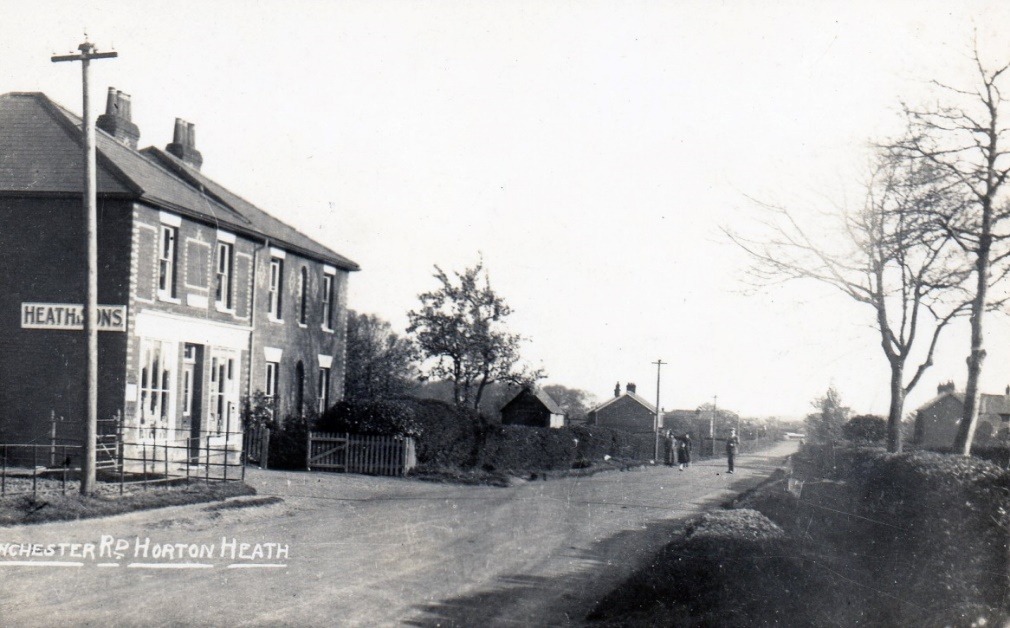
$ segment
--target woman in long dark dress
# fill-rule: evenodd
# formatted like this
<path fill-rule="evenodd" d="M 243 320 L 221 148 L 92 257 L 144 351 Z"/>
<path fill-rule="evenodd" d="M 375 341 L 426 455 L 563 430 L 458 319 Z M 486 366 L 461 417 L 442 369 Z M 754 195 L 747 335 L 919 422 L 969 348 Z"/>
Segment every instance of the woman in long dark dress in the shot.
<path fill-rule="evenodd" d="M 686 467 L 690 467 L 692 444 L 690 434 L 685 433 L 682 437 L 678 438 L 678 457 L 680 469 L 682 470 Z"/>

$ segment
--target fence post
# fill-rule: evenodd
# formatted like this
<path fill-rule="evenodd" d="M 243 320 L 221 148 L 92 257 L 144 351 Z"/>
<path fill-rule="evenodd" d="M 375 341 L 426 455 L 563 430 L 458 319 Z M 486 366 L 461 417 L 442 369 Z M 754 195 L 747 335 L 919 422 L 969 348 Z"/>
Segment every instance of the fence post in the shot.
<path fill-rule="evenodd" d="M 50 458 L 49 467 L 55 467 L 56 442 L 56 437 L 57 431 L 55 411 L 51 410 L 51 419 L 50 442 Z"/>
<path fill-rule="evenodd" d="M 223 481 L 227 482 L 228 469 L 229 463 L 229 445 L 230 431 L 225 430 L 225 439 L 223 457 Z M 228 426 L 230 429 L 230 421 Z"/>
<path fill-rule="evenodd" d="M 6 476 L 6 472 L 8 452 L 8 446 L 4 443 L 3 450 L 2 471 L 0 471 L 0 495 L 5 495 Z"/>
<path fill-rule="evenodd" d="M 142 478 L 143 487 L 146 491 L 147 487 L 147 465 L 146 446 L 146 442 L 142 442 L 142 453 L 143 475 L 143 480 Z"/>
<path fill-rule="evenodd" d="M 168 480 L 169 476 L 169 462 L 168 458 L 169 454 L 168 445 L 168 433 L 166 428 L 165 436 L 164 455 L 164 459 L 165 479 Z"/>
<path fill-rule="evenodd" d="M 306 470 L 310 471 L 311 469 L 312 441 L 313 433 L 310 431 L 307 432 L 306 457 Z"/>
<path fill-rule="evenodd" d="M 210 480 L 210 446 L 209 439 L 210 437 L 208 432 L 205 450 L 206 453 L 205 458 L 205 483 L 209 484 Z"/>
<path fill-rule="evenodd" d="M 63 446 L 62 449 L 63 467 L 62 480 L 62 494 L 66 495 L 67 472 L 68 468 L 68 461 L 66 455 L 66 446 Z"/>
<path fill-rule="evenodd" d="M 33 500 L 36 496 L 37 474 L 37 452 L 38 450 L 36 445 L 32 445 L 33 455 L 33 461 L 32 486 Z"/>
<path fill-rule="evenodd" d="M 261 447 L 260 462 L 262 469 L 266 470 L 269 468 L 268 465 L 269 450 L 271 431 L 269 428 L 263 428 L 263 435 Z"/>

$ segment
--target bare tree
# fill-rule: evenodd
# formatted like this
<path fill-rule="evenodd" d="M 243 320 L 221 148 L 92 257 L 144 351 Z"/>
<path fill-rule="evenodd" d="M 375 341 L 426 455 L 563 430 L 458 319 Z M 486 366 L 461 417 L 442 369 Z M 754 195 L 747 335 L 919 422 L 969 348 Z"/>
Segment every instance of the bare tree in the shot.
<path fill-rule="evenodd" d="M 965 90 L 934 82 L 943 93 L 948 103 L 924 108 L 905 107 L 910 132 L 904 140 L 894 143 L 891 148 L 941 169 L 953 181 L 954 189 L 966 199 L 966 203 L 949 208 L 954 211 L 930 211 L 931 215 L 972 262 L 974 286 L 970 310 L 971 347 L 967 361 L 968 373 L 963 414 L 954 448 L 969 456 L 978 419 L 980 396 L 979 382 L 986 353 L 983 342 L 983 315 L 997 305 L 989 294 L 989 288 L 1006 275 L 1006 268 L 1000 269 L 1000 263 L 1010 254 L 1002 244 L 1009 238 L 1005 228 L 1010 213 L 1004 195 L 1004 186 L 1010 173 L 1010 159 L 1003 143 L 1009 129 L 1001 124 L 1000 116 L 1004 101 L 999 86 L 1010 64 L 989 71 L 981 61 L 976 48 L 973 58 L 977 72 L 974 89 Z"/>
<path fill-rule="evenodd" d="M 842 248 L 829 246 L 834 239 L 813 237 L 788 210 L 762 203 L 767 213 L 765 236 L 757 240 L 726 233 L 754 258 L 753 277 L 761 285 L 787 279 L 811 279 L 832 286 L 854 300 L 872 307 L 874 320 L 890 370 L 890 405 L 888 415 L 888 451 L 902 451 L 901 424 L 905 399 L 930 366 L 939 337 L 951 320 L 968 309 L 967 297 L 962 287 L 967 274 L 946 231 L 935 229 L 925 210 L 958 202 L 941 170 L 919 161 L 906 159 L 899 153 L 884 151 L 868 187 L 863 209 L 843 216 L 840 230 L 844 235 Z M 919 336 L 928 336 L 928 343 L 908 381 L 905 371 Z"/>

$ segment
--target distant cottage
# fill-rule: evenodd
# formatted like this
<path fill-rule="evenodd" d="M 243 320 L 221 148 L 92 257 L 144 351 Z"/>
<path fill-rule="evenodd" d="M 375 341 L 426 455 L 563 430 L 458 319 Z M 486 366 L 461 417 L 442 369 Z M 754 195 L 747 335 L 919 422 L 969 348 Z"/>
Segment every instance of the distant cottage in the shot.
<path fill-rule="evenodd" d="M 956 392 L 953 382 L 938 385 L 937 396 L 917 409 L 913 441 L 923 447 L 948 448 L 953 446 L 964 409 L 964 393 Z M 1007 441 L 1010 434 L 1010 385 L 1003 395 L 981 394 L 978 424 L 976 430 L 975 443 L 986 444 L 995 441 Z"/>
<path fill-rule="evenodd" d="M 588 414 L 589 424 L 611 428 L 632 433 L 651 433 L 655 431 L 656 408 L 643 398 L 637 395 L 635 383 L 627 383 L 625 393 L 621 395 L 619 382 L 614 389 L 614 397 L 590 410 Z"/>
<path fill-rule="evenodd" d="M 541 389 L 533 390 L 525 386 L 520 392 L 501 408 L 502 424 L 511 425 L 521 425 L 535 427 L 559 428 L 564 426 L 565 422 L 564 412 L 551 396 Z"/>

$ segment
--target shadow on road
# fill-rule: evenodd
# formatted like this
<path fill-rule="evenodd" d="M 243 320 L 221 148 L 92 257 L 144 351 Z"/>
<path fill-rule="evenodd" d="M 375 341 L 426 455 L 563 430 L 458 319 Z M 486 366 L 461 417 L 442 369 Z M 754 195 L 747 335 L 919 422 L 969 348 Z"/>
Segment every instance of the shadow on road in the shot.
<path fill-rule="evenodd" d="M 557 626 L 562 625 L 580 625 L 596 603 L 635 571 L 647 565 L 664 545 L 683 532 L 689 520 L 701 512 L 723 506 L 729 502 L 724 496 L 700 502 L 684 514 L 654 521 L 637 530 L 624 530 L 601 540 L 584 549 L 572 548 L 558 555 L 543 557 L 578 565 L 556 576 L 542 576 L 517 573 L 497 577 L 491 588 L 429 604 L 415 606 L 419 615 L 403 623 L 424 628 L 491 625 Z M 740 478 L 726 488 L 738 495 L 762 483 L 767 476 Z M 651 606 L 653 600 L 642 600 L 642 605 Z"/>

